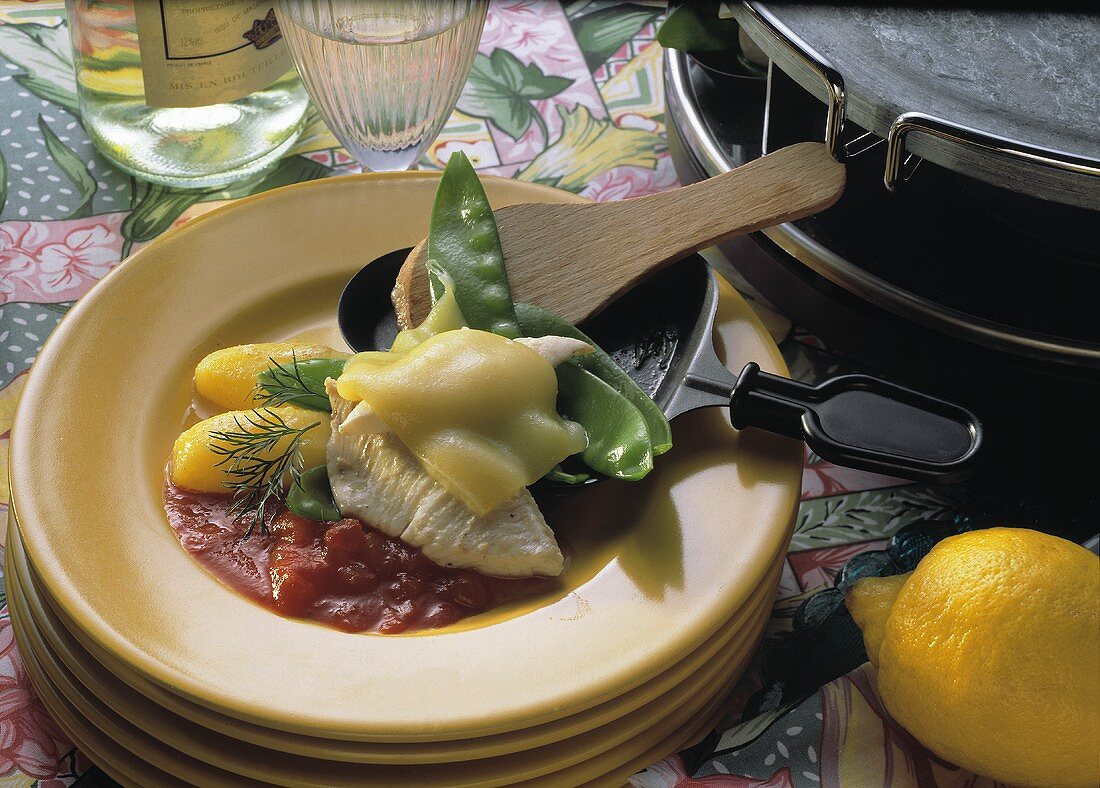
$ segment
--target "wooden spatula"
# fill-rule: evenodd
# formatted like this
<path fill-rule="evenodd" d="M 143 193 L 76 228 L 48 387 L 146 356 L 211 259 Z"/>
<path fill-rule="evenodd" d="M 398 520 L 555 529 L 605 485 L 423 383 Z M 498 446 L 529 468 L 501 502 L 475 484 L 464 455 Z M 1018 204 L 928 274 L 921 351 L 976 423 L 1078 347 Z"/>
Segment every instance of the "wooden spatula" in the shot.
<path fill-rule="evenodd" d="M 833 159 L 822 144 L 808 142 L 789 146 L 715 178 L 670 191 L 618 202 L 575 204 L 520 204 L 494 211 L 514 301 L 532 303 L 552 310 L 570 322 L 579 323 L 598 312 L 650 274 L 679 259 L 723 240 L 819 212 L 834 204 L 844 191 L 845 167 Z M 392 296 L 399 324 L 404 327 L 420 324 L 431 306 L 426 268 L 427 240 L 414 248 L 401 268 Z"/>

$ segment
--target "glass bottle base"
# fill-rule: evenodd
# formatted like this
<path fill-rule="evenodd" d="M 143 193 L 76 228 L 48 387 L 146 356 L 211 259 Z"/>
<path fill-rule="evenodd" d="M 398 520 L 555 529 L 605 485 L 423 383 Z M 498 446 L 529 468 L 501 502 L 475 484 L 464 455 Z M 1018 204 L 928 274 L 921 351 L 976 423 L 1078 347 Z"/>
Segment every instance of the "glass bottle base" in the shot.
<path fill-rule="evenodd" d="M 235 168 L 223 171 L 206 173 L 168 173 L 161 171 L 151 171 L 143 169 L 133 160 L 119 158 L 113 155 L 113 145 L 97 136 L 93 128 L 88 128 L 89 135 L 99 152 L 116 168 L 140 179 L 153 183 L 183 189 L 213 189 L 226 186 L 274 166 L 283 155 L 292 148 L 297 141 L 300 132 L 293 133 L 283 143 L 260 156 L 254 158 Z"/>

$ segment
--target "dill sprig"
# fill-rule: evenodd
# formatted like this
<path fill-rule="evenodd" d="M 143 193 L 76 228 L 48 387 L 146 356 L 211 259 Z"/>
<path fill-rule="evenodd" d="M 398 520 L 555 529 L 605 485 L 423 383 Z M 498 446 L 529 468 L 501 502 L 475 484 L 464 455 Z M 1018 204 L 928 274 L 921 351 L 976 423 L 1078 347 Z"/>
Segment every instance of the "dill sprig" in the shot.
<path fill-rule="evenodd" d="M 315 410 L 329 410 L 330 406 L 327 394 L 324 388 L 324 377 L 303 374 L 303 366 L 306 362 L 299 362 L 292 350 L 290 363 L 284 364 L 269 356 L 270 368 L 260 375 L 254 397 L 266 407 L 272 407 L 289 403 Z"/>
<path fill-rule="evenodd" d="M 228 480 L 224 483 L 235 495 L 228 513 L 237 517 L 252 515 L 245 538 L 249 537 L 258 524 L 262 533 L 266 533 L 274 507 L 285 499 L 285 490 L 288 485 L 298 483 L 303 467 L 301 441 L 305 433 L 321 422 L 316 422 L 302 428 L 291 427 L 275 412 L 267 408 L 258 408 L 243 416 L 233 417 L 238 429 L 211 432 L 208 448 L 222 458 L 215 467 L 224 467 Z"/>
<path fill-rule="evenodd" d="M 347 358 L 314 358 L 299 360 L 293 350 L 289 363 L 281 363 L 269 357 L 269 368 L 258 375 L 254 397 L 266 406 L 291 404 L 303 408 L 331 413 L 331 405 L 325 387 L 327 378 L 338 379 L 343 371 Z"/>

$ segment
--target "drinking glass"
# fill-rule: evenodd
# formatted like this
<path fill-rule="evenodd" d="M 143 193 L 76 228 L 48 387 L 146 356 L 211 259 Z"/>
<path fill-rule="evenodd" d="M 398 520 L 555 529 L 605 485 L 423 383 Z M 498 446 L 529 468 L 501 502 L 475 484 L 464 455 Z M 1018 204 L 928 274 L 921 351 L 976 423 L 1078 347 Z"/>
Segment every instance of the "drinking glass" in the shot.
<path fill-rule="evenodd" d="M 303 83 L 333 134 L 360 164 L 374 171 L 399 171 L 413 167 L 437 135 L 456 104 L 476 54 L 489 0 L 278 0 L 278 19 Z"/>

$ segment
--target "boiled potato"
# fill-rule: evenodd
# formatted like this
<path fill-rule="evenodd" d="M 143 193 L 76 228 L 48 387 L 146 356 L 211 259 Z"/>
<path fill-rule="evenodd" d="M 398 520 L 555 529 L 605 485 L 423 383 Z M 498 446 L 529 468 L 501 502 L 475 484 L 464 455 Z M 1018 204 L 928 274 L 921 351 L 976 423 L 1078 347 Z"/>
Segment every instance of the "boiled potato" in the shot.
<path fill-rule="evenodd" d="M 255 407 L 259 404 L 254 398 L 258 375 L 270 369 L 272 360 L 285 365 L 295 358 L 300 361 L 315 358 L 344 358 L 348 355 L 323 346 L 282 342 L 249 344 L 226 348 L 213 352 L 200 361 L 195 370 L 195 388 L 198 395 L 223 408 L 231 410 L 241 410 Z"/>
<path fill-rule="evenodd" d="M 208 418 L 192 426 L 178 437 L 173 448 L 170 475 L 172 482 L 181 487 L 202 492 L 228 492 L 226 466 L 216 466 L 225 458 L 211 450 L 211 433 L 247 431 L 253 433 L 259 430 L 249 422 L 255 421 L 268 410 L 278 415 L 288 427 L 300 429 L 316 422 L 314 427 L 303 435 L 301 442 L 304 469 L 308 469 L 325 463 L 326 447 L 330 430 L 330 415 L 323 412 L 303 409 L 288 405 L 257 411 L 245 410 L 231 411 Z M 289 435 L 265 453 L 264 457 L 276 457 L 286 449 Z"/>

